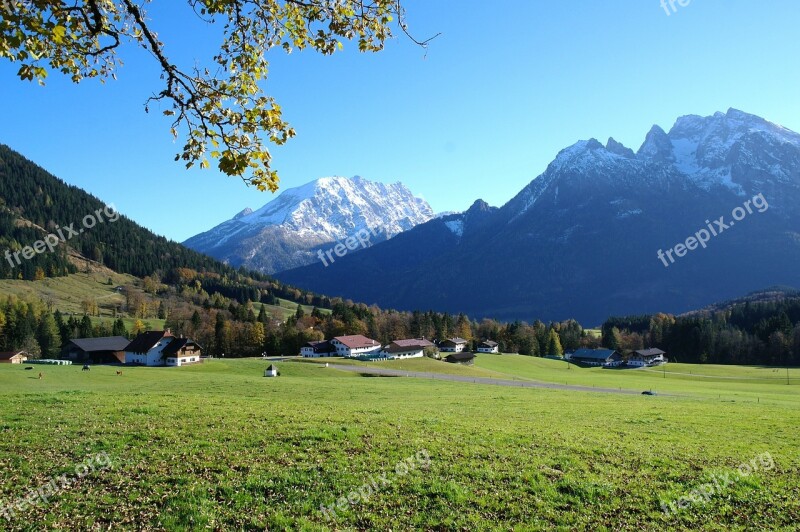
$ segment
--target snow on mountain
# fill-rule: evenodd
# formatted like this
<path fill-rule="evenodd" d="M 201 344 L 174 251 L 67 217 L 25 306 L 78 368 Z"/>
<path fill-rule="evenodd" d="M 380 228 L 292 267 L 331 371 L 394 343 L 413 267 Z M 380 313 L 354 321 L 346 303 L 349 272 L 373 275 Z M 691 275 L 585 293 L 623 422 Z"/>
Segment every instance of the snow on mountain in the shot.
<path fill-rule="evenodd" d="M 362 229 L 375 229 L 379 236 L 374 238 L 372 243 L 390 238 L 432 218 L 434 213 L 426 201 L 413 195 L 402 183 L 386 184 L 375 182 L 357 176 L 351 179 L 343 177 L 326 177 L 286 190 L 258 210 L 245 209 L 233 218 L 186 241 L 187 246 L 235 265 L 243 265 L 269 273 L 304 265 L 314 261 L 316 250 L 352 235 Z"/>
<path fill-rule="evenodd" d="M 653 126 L 637 153 L 611 138 L 605 146 L 595 139 L 581 141 L 559 152 L 547 169 L 498 210 L 478 200 L 469 210 L 420 225 L 397 238 L 326 267 L 314 264 L 278 275 L 282 281 L 311 290 L 400 309 L 426 308 L 513 320 L 576 318 L 593 325 L 609 316 L 664 311 L 679 312 L 749 290 L 774 285 L 800 285 L 797 263 L 800 259 L 800 135 L 761 118 L 733 109 L 706 117 L 690 116 L 679 117 L 669 131 Z M 704 247 L 665 267 L 656 251 L 670 249 L 721 215 L 731 222 L 732 210 L 758 195 L 770 204 L 768 211 L 757 211 Z"/>
<path fill-rule="evenodd" d="M 611 137 L 605 147 L 595 139 L 580 141 L 561 151 L 543 174 L 534 180 L 510 202 L 516 211 L 510 221 L 519 218 L 531 209 L 543 195 L 552 190 L 555 196 L 559 183 L 572 180 L 590 180 L 592 184 L 603 183 L 607 186 L 628 186 L 642 180 L 673 179 L 678 176 L 707 191 L 722 185 L 741 197 L 764 182 L 763 174 L 789 183 L 796 182 L 797 176 L 787 174 L 786 168 L 795 168 L 796 147 L 800 147 L 800 134 L 794 132 L 754 115 L 731 109 L 726 113 L 719 112 L 709 117 L 690 115 L 678 118 L 668 133 L 657 125 L 652 126 L 639 150 L 635 153 Z"/>

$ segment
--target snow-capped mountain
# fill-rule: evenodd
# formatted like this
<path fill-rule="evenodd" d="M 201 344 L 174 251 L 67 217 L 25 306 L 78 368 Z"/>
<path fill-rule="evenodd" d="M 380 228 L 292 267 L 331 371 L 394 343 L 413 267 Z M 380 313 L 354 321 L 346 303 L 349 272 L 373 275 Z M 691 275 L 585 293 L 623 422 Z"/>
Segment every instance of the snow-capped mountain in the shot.
<path fill-rule="evenodd" d="M 800 135 L 758 117 L 733 109 L 707 117 L 687 116 L 678 119 L 668 133 L 654 125 L 637 153 L 611 138 L 605 145 L 594 139 L 579 142 L 561 151 L 545 171 L 500 209 L 477 209 L 428 221 L 393 240 L 365 251 L 355 260 L 344 260 L 325 270 L 312 266 L 282 273 L 281 280 L 319 292 L 401 309 L 430 308 L 507 319 L 559 319 L 575 317 L 591 325 L 610 315 L 661 311 L 680 312 L 774 285 L 800 286 Z M 720 218 L 733 222 L 732 211 L 750 201 L 751 214 L 705 244 L 664 264 L 656 253 L 669 250 Z M 763 211 L 752 209 L 753 198 L 761 194 L 768 207 Z M 435 253 L 415 253 L 420 249 L 435 249 Z M 414 261 L 397 261 L 404 256 Z"/>
<path fill-rule="evenodd" d="M 325 177 L 298 187 L 284 190 L 274 199 L 256 211 L 247 208 L 229 220 L 184 242 L 187 246 L 237 266 L 242 265 L 268 273 L 272 273 L 312 263 L 317 260 L 317 250 L 327 249 L 338 241 L 348 238 L 362 229 L 371 230 L 370 245 L 385 240 L 433 218 L 434 213 L 426 201 L 413 195 L 402 183 L 386 184 L 370 181 L 357 176 L 351 179 L 343 177 Z"/>

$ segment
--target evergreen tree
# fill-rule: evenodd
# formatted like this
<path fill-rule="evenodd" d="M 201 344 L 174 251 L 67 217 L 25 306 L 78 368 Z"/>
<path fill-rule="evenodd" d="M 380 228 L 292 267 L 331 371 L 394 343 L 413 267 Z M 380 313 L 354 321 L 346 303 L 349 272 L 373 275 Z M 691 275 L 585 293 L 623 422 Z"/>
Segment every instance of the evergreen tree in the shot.
<path fill-rule="evenodd" d="M 608 348 L 617 350 L 621 349 L 622 341 L 620 330 L 616 327 L 612 327 L 608 334 L 603 334 L 603 345 Z"/>
<path fill-rule="evenodd" d="M 41 350 L 42 356 L 48 358 L 57 358 L 61 349 L 62 343 L 58 326 L 53 316 L 50 312 L 46 312 L 41 317 L 38 328 L 36 337 Z"/>
<path fill-rule="evenodd" d="M 127 337 L 127 331 L 124 324 L 123 320 L 121 318 L 117 318 L 113 324 L 111 335 L 114 336 L 118 336 Z"/>
<path fill-rule="evenodd" d="M 80 338 L 93 338 L 93 330 L 91 320 L 88 315 L 84 315 L 79 324 L 79 328 L 78 333 Z"/>

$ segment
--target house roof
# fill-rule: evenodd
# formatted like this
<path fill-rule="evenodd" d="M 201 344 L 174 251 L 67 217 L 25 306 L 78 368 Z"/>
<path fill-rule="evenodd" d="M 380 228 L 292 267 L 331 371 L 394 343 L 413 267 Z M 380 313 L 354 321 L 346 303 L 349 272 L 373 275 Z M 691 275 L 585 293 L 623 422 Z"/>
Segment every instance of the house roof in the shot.
<path fill-rule="evenodd" d="M 162 339 L 166 337 L 172 337 L 171 333 L 167 331 L 148 331 L 138 335 L 133 341 L 129 343 L 125 349 L 126 352 L 141 353 L 147 353 Z"/>
<path fill-rule="evenodd" d="M 308 342 L 302 347 L 309 347 L 313 349 L 315 353 L 333 352 L 335 351 L 335 347 L 331 345 L 329 341 L 325 340 L 321 341 L 314 341 Z"/>
<path fill-rule="evenodd" d="M 18 355 L 26 355 L 28 354 L 24 351 L 15 351 L 11 352 L 4 352 L 0 353 L 0 360 L 9 360 L 14 357 Z"/>
<path fill-rule="evenodd" d="M 445 356 L 445 360 L 451 362 L 455 362 L 468 361 L 473 359 L 477 356 L 472 353 L 467 351 L 463 351 L 458 353 L 454 353 L 446 357 Z"/>
<path fill-rule="evenodd" d="M 489 340 L 485 341 L 481 341 L 479 345 L 482 346 L 491 347 L 495 347 L 499 345 L 497 342 Z"/>
<path fill-rule="evenodd" d="M 389 353 L 403 352 L 413 350 L 420 350 L 435 345 L 426 340 L 410 339 L 406 340 L 395 340 L 385 349 Z"/>
<path fill-rule="evenodd" d="M 130 343 L 129 340 L 121 336 L 113 336 L 111 337 L 89 338 L 80 338 L 72 339 L 68 342 L 73 344 L 83 351 L 88 353 L 102 351 L 124 351 Z"/>
<path fill-rule="evenodd" d="M 616 350 L 610 349 L 578 349 L 572 354 L 572 358 L 578 358 L 596 360 L 606 360 L 610 357 L 617 353 Z"/>
<path fill-rule="evenodd" d="M 635 354 L 642 356 L 657 356 L 665 354 L 665 352 L 659 349 L 655 348 L 649 348 L 651 349 L 639 350 L 634 351 L 634 355 Z"/>
<path fill-rule="evenodd" d="M 394 341 L 389 345 L 396 345 L 400 347 L 419 347 L 423 348 L 426 347 L 430 347 L 434 345 L 433 343 L 427 340 L 423 339 L 403 339 Z"/>
<path fill-rule="evenodd" d="M 465 339 L 458 337 L 454 337 L 456 338 L 451 338 L 443 340 L 440 344 L 448 343 L 459 344 L 466 344 L 468 341 Z"/>
<path fill-rule="evenodd" d="M 200 347 L 197 343 L 190 339 L 186 338 L 174 338 L 162 351 L 162 355 L 167 356 L 175 355 L 182 349 L 188 345 L 192 345 Z"/>
<path fill-rule="evenodd" d="M 276 366 L 274 364 L 270 364 L 267 369 L 269 371 L 277 370 Z"/>
<path fill-rule="evenodd" d="M 380 346 L 379 342 L 361 335 L 351 335 L 347 336 L 343 336 L 335 337 L 334 339 L 351 349 Z"/>

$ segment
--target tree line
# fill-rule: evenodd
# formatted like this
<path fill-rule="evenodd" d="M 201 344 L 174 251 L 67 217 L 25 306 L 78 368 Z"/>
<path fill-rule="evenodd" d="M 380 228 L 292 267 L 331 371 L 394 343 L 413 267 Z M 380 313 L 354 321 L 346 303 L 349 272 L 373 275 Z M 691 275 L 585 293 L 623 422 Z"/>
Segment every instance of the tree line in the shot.
<path fill-rule="evenodd" d="M 742 301 L 733 303 L 723 308 L 676 317 L 664 314 L 609 318 L 603 325 L 603 345 L 610 348 L 628 350 L 657 347 L 667 352 L 671 360 L 679 362 L 748 365 L 758 364 L 775 365 L 800 365 L 800 297 L 788 297 L 767 301 Z"/>

